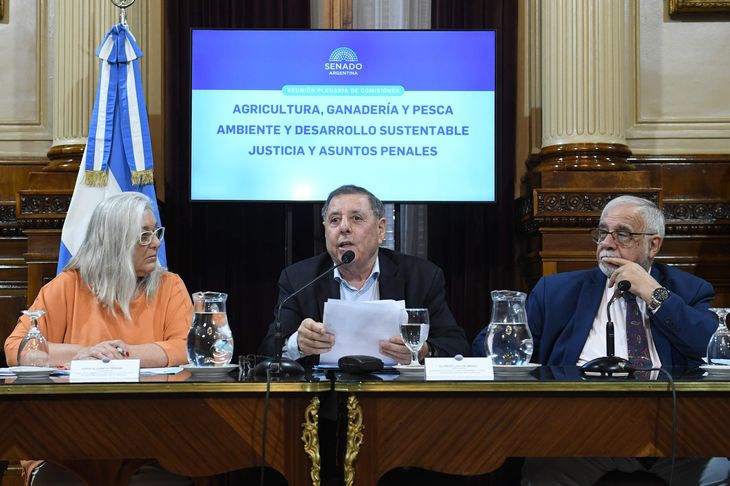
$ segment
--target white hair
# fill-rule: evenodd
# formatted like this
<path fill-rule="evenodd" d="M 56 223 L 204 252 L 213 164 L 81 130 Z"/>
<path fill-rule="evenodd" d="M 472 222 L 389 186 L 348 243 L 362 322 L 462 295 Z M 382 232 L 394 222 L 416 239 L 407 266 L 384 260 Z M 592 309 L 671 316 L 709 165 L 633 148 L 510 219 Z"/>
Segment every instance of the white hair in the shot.
<path fill-rule="evenodd" d="M 608 202 L 602 212 L 600 220 L 603 221 L 606 214 L 610 209 L 619 206 L 634 206 L 644 222 L 645 226 L 644 231 L 648 233 L 656 234 L 663 238 L 665 235 L 665 220 L 663 212 L 653 202 L 643 198 L 629 195 L 622 195 Z"/>
<path fill-rule="evenodd" d="M 158 288 L 161 277 L 165 270 L 158 261 L 153 271 L 138 281 L 134 264 L 134 257 L 138 242 L 139 233 L 143 230 L 145 211 L 152 211 L 151 201 L 145 195 L 135 192 L 125 192 L 106 199 L 95 208 L 90 219 L 85 238 L 80 248 L 63 270 L 74 269 L 78 270 L 82 279 L 88 286 L 100 304 L 104 306 L 115 316 L 117 306 L 127 319 L 132 319 L 128 308 L 139 288 L 149 300 Z"/>

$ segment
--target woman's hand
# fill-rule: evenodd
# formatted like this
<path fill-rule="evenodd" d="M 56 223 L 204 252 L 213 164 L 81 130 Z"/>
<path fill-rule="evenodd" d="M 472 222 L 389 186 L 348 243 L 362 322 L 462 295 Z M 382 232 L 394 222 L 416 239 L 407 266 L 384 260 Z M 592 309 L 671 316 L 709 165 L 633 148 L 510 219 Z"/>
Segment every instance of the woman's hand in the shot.
<path fill-rule="evenodd" d="M 124 359 L 129 357 L 129 345 L 121 340 L 111 340 L 101 342 L 93 346 L 80 349 L 73 358 L 74 360 L 79 359 Z"/>

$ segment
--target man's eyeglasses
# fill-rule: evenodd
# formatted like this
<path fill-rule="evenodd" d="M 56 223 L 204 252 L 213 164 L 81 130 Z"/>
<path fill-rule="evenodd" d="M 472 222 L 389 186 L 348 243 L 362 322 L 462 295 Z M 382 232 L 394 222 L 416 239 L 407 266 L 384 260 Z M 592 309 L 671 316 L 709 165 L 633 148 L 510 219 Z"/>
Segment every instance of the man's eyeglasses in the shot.
<path fill-rule="evenodd" d="M 141 232 L 138 236 L 138 243 L 143 246 L 148 246 L 152 241 L 155 236 L 160 242 L 164 238 L 165 228 L 163 227 L 159 227 L 154 230 L 150 231 L 145 231 Z"/>
<path fill-rule="evenodd" d="M 592 240 L 597 244 L 603 242 L 608 235 L 611 235 L 614 240 L 620 245 L 624 246 L 628 246 L 634 243 L 636 236 L 644 236 L 653 235 L 656 233 L 643 233 L 624 231 L 617 230 L 615 231 L 609 231 L 600 228 L 596 228 L 591 231 Z"/>

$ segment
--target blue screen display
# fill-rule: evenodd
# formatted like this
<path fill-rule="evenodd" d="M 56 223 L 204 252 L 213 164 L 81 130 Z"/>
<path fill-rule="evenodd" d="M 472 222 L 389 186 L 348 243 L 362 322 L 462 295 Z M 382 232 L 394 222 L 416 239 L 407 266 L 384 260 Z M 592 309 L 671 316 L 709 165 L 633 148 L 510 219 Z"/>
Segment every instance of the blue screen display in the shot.
<path fill-rule="evenodd" d="M 191 200 L 205 201 L 323 201 L 332 189 L 344 184 L 355 184 L 369 189 L 385 202 L 482 202 L 495 200 L 495 31 L 192 30 Z"/>

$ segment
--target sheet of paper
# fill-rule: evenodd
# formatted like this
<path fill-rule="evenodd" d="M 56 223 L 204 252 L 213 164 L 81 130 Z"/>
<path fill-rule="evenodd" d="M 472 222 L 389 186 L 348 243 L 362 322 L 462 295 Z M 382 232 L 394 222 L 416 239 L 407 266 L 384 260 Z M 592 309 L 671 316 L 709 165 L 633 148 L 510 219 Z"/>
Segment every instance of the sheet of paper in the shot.
<path fill-rule="evenodd" d="M 426 380 L 441 381 L 477 381 L 494 380 L 494 374 L 492 358 L 480 358 L 425 358 L 425 370 Z"/>
<path fill-rule="evenodd" d="M 184 369 L 179 366 L 175 366 L 171 367 L 149 368 L 140 368 L 140 375 L 161 375 L 176 374 L 182 371 Z"/>
<path fill-rule="evenodd" d="M 136 359 L 126 359 L 124 360 L 73 360 L 71 363 L 69 380 L 73 383 L 96 382 L 135 382 L 139 381 L 140 366 L 140 360 Z"/>
<path fill-rule="evenodd" d="M 368 355 L 380 358 L 386 366 L 396 364 L 395 360 L 379 353 L 379 342 L 400 334 L 399 325 L 401 310 L 405 308 L 405 301 L 384 300 L 360 302 L 347 301 L 335 299 L 330 299 L 325 303 L 323 321 L 329 332 L 335 336 L 335 344 L 332 350 L 320 356 L 320 365 L 336 365 L 340 357 L 348 355 Z"/>
<path fill-rule="evenodd" d="M 0 378 L 14 377 L 16 376 L 9 368 L 5 367 L 6 368 L 0 368 Z M 57 369 L 51 372 L 50 371 L 50 376 L 61 376 L 68 375 L 69 371 L 66 369 Z"/>

